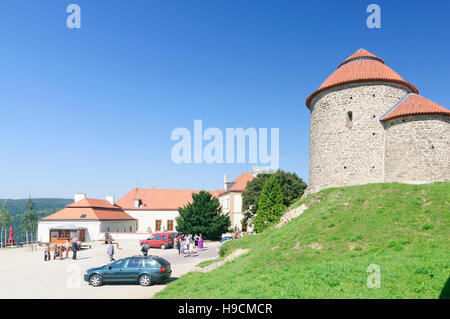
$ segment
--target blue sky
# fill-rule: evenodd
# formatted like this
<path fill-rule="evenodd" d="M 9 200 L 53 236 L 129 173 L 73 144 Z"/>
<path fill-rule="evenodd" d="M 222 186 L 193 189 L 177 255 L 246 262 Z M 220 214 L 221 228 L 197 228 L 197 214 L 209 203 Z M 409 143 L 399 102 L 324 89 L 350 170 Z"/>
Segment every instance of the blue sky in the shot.
<path fill-rule="evenodd" d="M 251 168 L 252 164 L 173 164 L 169 153 L 175 142 L 170 140 L 171 131 L 179 126 L 193 130 L 193 120 L 202 119 L 203 127 L 232 128 L 280 128 L 280 168 L 297 174 L 308 181 L 309 113 L 304 101 L 336 68 L 339 63 L 361 47 L 384 59 L 389 66 L 417 87 L 422 95 L 446 107 L 450 106 L 450 58 L 450 1 L 381 1 L 207 0 L 185 1 L 119 0 L 51 0 L 43 1 L 1 0 L 0 5 L 0 146 L 0 198 L 47 197 L 72 197 L 75 192 L 86 192 L 89 197 L 122 196 L 135 186 L 149 187 L 153 184 L 160 188 L 217 189 L 222 187 L 224 173 L 233 178 Z M 82 29 L 68 29 L 66 8 L 71 2 L 81 6 Z M 368 29 L 366 8 L 371 2 L 381 6 L 382 29 Z"/>

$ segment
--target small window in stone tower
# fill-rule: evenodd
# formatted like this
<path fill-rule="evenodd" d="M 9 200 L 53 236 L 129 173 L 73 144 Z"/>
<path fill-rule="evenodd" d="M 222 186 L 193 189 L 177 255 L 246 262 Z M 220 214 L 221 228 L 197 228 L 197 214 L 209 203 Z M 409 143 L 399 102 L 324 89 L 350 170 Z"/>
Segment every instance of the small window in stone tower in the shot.
<path fill-rule="evenodd" d="M 347 114 L 347 128 L 351 128 L 353 123 L 353 118 L 352 111 L 348 111 Z"/>

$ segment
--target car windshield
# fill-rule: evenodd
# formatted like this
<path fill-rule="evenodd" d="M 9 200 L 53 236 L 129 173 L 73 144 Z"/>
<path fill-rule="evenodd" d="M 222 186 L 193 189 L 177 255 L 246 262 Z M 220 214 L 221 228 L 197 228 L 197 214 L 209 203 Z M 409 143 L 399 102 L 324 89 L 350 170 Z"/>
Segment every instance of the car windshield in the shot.
<path fill-rule="evenodd" d="M 152 236 L 147 239 L 149 240 L 153 240 L 154 238 L 154 236 Z"/>

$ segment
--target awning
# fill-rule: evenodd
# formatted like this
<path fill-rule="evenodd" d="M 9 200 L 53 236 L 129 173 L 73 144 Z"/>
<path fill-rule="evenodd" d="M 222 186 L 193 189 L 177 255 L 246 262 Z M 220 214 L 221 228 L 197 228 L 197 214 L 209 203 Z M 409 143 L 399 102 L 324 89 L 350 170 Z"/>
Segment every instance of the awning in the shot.
<path fill-rule="evenodd" d="M 76 226 L 78 225 L 72 224 L 64 224 L 59 226 L 51 227 L 50 230 L 76 230 L 87 229 L 86 227 Z"/>

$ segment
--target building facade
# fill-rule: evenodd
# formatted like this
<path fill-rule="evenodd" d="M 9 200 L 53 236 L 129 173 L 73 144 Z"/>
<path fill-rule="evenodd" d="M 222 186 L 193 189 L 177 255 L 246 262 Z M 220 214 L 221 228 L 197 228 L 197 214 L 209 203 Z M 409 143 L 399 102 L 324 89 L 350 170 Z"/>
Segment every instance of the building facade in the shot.
<path fill-rule="evenodd" d="M 424 183 L 437 181 L 450 180 L 450 127 L 449 123 L 450 111 L 443 107 L 419 95 L 416 87 L 403 79 L 385 64 L 384 60 L 362 49 L 343 61 L 334 73 L 313 93 L 308 97 L 306 104 L 310 110 L 310 167 L 308 192 L 315 192 L 324 188 L 382 182 Z"/>
<path fill-rule="evenodd" d="M 122 233 L 131 233 L 136 232 L 137 220 L 126 213 L 118 206 L 114 204 L 112 197 L 108 197 L 108 200 L 103 200 L 87 198 L 85 194 L 75 194 L 74 203 L 68 205 L 63 209 L 50 215 L 40 219 L 38 223 L 37 237 L 39 242 L 63 242 L 67 239 L 71 240 L 75 237 L 81 241 L 91 241 L 100 240 L 105 238 L 104 233 L 109 233 L 113 232 Z"/>

